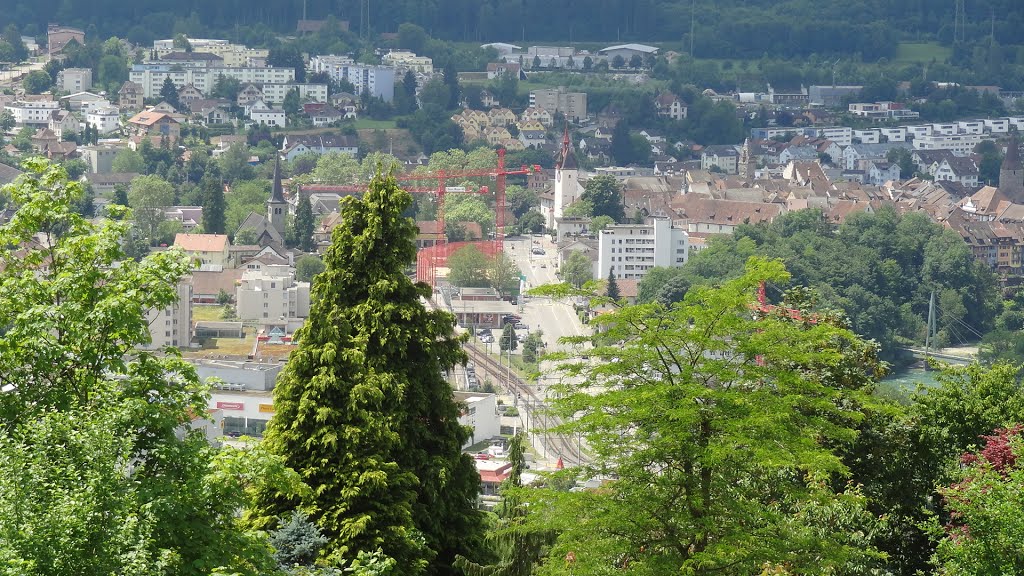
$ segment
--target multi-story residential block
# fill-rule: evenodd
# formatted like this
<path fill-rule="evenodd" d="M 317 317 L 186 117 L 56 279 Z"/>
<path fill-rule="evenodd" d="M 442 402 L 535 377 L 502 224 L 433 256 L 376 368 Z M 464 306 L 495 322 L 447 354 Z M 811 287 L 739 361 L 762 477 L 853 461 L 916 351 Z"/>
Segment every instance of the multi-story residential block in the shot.
<path fill-rule="evenodd" d="M 196 39 L 188 38 L 192 53 L 204 53 L 216 55 L 221 59 L 224 66 L 229 67 L 243 67 L 252 65 L 254 61 L 265 60 L 269 54 L 268 49 L 258 49 L 248 48 L 242 45 L 233 44 L 226 40 L 220 39 Z M 162 39 L 154 41 L 153 48 L 157 57 L 162 58 L 171 53 L 180 52 L 180 48 L 174 47 L 174 39 Z"/>
<path fill-rule="evenodd" d="M 561 112 L 569 122 L 578 123 L 587 117 L 587 94 L 583 92 L 568 92 L 563 88 L 556 89 L 544 89 L 531 91 L 529 95 L 529 103 L 530 107 L 542 108 L 552 114 Z"/>
<path fill-rule="evenodd" d="M 359 64 L 355 63 L 348 57 L 329 55 L 315 56 L 310 61 L 310 68 L 315 73 L 325 73 L 335 81 L 346 80 L 355 87 L 357 94 L 366 91 L 373 97 L 378 97 L 389 103 L 394 98 L 395 69 L 390 67 Z"/>
<path fill-rule="evenodd" d="M 612 273 L 618 278 L 641 280 L 653 267 L 680 267 L 688 260 L 688 233 L 683 229 L 674 227 L 671 220 L 666 218 L 654 218 L 647 224 L 623 224 L 610 226 L 600 232 L 597 267 L 597 278 L 606 279 Z"/>
<path fill-rule="evenodd" d="M 889 128 L 879 128 L 881 135 L 889 142 L 905 142 L 907 139 L 907 131 L 906 127 L 893 127 Z"/>
<path fill-rule="evenodd" d="M 403 50 L 393 50 L 386 54 L 382 58 L 382 64 L 393 67 L 406 69 L 421 74 L 432 74 L 434 70 L 431 57 L 419 56 L 412 52 Z"/>
<path fill-rule="evenodd" d="M 863 103 L 851 103 L 848 108 L 850 113 L 856 116 L 868 118 L 874 121 L 881 121 L 919 118 L 918 112 L 907 109 L 900 103 L 885 101 L 887 102 Z"/>
<path fill-rule="evenodd" d="M 5 110 L 10 112 L 16 125 L 21 127 L 28 126 L 38 127 L 39 126 L 48 126 L 53 111 L 58 110 L 60 106 L 59 102 L 50 100 L 34 100 L 30 101 L 18 101 L 5 105 Z"/>
<path fill-rule="evenodd" d="M 112 166 L 113 160 L 121 149 L 119 147 L 107 145 L 90 145 L 79 148 L 78 150 L 83 160 L 88 164 L 90 173 L 106 174 L 112 172 Z"/>
<path fill-rule="evenodd" d="M 269 265 L 257 270 L 248 270 L 243 274 L 236 292 L 237 312 L 239 319 L 272 322 L 278 322 L 283 320 L 308 318 L 310 308 L 310 283 L 295 281 L 294 272 L 288 265 Z"/>
<path fill-rule="evenodd" d="M 996 118 L 994 119 L 984 119 L 983 121 L 986 131 L 993 133 L 1004 133 L 1009 132 L 1009 118 Z"/>
<path fill-rule="evenodd" d="M 58 72 L 57 85 L 60 90 L 72 93 L 82 92 L 91 89 L 93 80 L 92 75 L 92 70 L 88 68 L 67 68 Z"/>
<path fill-rule="evenodd" d="M 150 310 L 147 314 L 151 342 L 145 347 L 151 349 L 160 349 L 168 347 L 187 347 L 191 341 L 192 309 L 192 288 L 190 282 L 184 281 L 177 285 L 177 300 L 167 308 Z"/>
<path fill-rule="evenodd" d="M 120 115 L 118 109 L 113 107 L 91 109 L 87 112 L 85 121 L 102 135 L 106 135 L 112 133 L 120 128 Z"/>
<path fill-rule="evenodd" d="M 262 85 L 261 91 L 264 102 L 272 104 L 279 104 L 283 103 L 288 93 L 294 89 L 298 90 L 300 102 L 327 102 L 328 96 L 327 84 L 294 83 L 286 84 L 276 84 L 268 83 Z"/>
<path fill-rule="evenodd" d="M 205 94 L 210 93 L 219 76 L 237 79 L 240 83 L 273 84 L 284 84 L 293 83 L 295 79 L 295 68 L 285 67 L 203 67 L 187 68 L 175 65 L 163 64 L 135 64 L 129 74 L 129 80 L 143 86 L 143 96 L 148 99 L 158 96 L 165 80 L 169 77 L 176 87 L 181 88 L 189 84 Z"/>
<path fill-rule="evenodd" d="M 881 131 L 873 129 L 866 130 L 853 130 L 853 138 L 860 141 L 860 143 L 867 144 L 875 144 L 881 142 Z"/>
<path fill-rule="evenodd" d="M 916 137 L 913 142 L 914 149 L 927 150 L 948 149 L 958 156 L 966 156 L 972 152 L 977 144 L 984 140 L 989 140 L 992 138 L 983 134 L 954 134 L 950 135 L 934 134 Z"/>
<path fill-rule="evenodd" d="M 812 134 L 825 139 L 831 140 L 840 146 L 849 146 L 852 142 L 852 130 L 850 127 L 840 126 L 838 127 L 830 127 L 813 130 Z"/>

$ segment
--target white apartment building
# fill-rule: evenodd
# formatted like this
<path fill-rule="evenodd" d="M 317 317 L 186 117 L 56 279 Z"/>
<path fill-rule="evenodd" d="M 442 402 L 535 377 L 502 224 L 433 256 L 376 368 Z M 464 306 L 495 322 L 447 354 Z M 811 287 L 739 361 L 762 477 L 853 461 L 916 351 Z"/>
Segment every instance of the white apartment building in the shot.
<path fill-rule="evenodd" d="M 295 79 L 295 69 L 285 67 L 242 67 L 188 68 L 174 67 L 164 64 L 136 64 L 129 73 L 130 81 L 142 86 L 144 98 L 153 98 L 158 96 L 166 78 L 170 78 L 178 89 L 190 84 L 203 93 L 209 93 L 220 75 L 237 79 L 243 84 L 251 83 L 262 84 L 284 84 L 293 83 Z"/>
<path fill-rule="evenodd" d="M 932 125 L 928 124 L 923 125 L 919 125 L 905 126 L 907 130 L 910 137 L 915 139 L 924 136 L 928 136 L 932 134 Z"/>
<path fill-rule="evenodd" d="M 913 144 L 914 149 L 921 150 L 926 150 L 947 149 L 952 151 L 955 156 L 967 156 L 972 152 L 977 144 L 984 140 L 990 140 L 992 137 L 981 134 L 954 134 L 950 135 L 934 134 L 924 136 L 915 137 Z"/>
<path fill-rule="evenodd" d="M 11 112 L 14 121 L 17 126 L 36 125 L 41 125 L 48 126 L 53 111 L 57 110 L 61 107 L 59 101 L 17 101 L 13 103 L 6 105 L 4 109 Z"/>
<path fill-rule="evenodd" d="M 256 124 L 279 127 L 284 128 L 286 124 L 286 112 L 282 109 L 274 109 L 267 105 L 261 105 L 258 102 L 257 105 L 249 109 L 249 118 Z"/>
<path fill-rule="evenodd" d="M 223 59 L 223 65 L 229 67 L 241 67 L 250 66 L 253 61 L 265 59 L 270 55 L 268 49 L 258 49 L 248 48 L 243 45 L 232 44 L 226 40 L 220 39 L 188 39 L 194 53 L 207 53 L 216 55 Z M 159 59 L 172 52 L 181 52 L 181 49 L 173 47 L 174 39 L 164 39 L 154 41 L 154 51 Z"/>
<path fill-rule="evenodd" d="M 119 109 L 112 107 L 101 108 L 90 110 L 86 115 L 86 123 L 91 126 L 97 129 L 98 133 L 102 135 L 106 135 L 119 129 L 120 127 L 120 118 Z"/>
<path fill-rule="evenodd" d="M 957 122 L 958 126 L 959 132 L 970 134 L 980 134 L 984 133 L 985 123 L 981 120 L 962 120 Z"/>
<path fill-rule="evenodd" d="M 853 135 L 851 127 L 839 126 L 841 127 L 836 127 L 822 128 L 818 130 L 818 136 L 832 141 L 841 146 L 849 146 L 852 142 Z"/>
<path fill-rule="evenodd" d="M 91 88 L 93 83 L 92 70 L 87 68 L 68 68 L 58 72 L 57 86 L 63 91 L 74 93 L 85 91 Z"/>
<path fill-rule="evenodd" d="M 986 130 L 992 133 L 1005 133 L 1009 132 L 1009 118 L 997 118 L 995 119 L 987 119 L 983 120 Z"/>
<path fill-rule="evenodd" d="M 238 285 L 236 293 L 237 313 L 239 319 L 272 322 L 293 319 L 308 318 L 310 309 L 310 284 L 306 282 L 297 282 L 294 278 L 294 273 L 288 265 L 268 265 L 259 270 L 249 270 L 244 273 Z"/>
<path fill-rule="evenodd" d="M 156 349 L 168 347 L 187 347 L 191 340 L 192 310 L 192 287 L 190 282 L 184 281 L 177 285 L 177 301 L 166 308 L 150 310 L 147 314 L 147 321 L 152 342 L 145 348 Z"/>
<path fill-rule="evenodd" d="M 417 73 L 426 74 L 432 74 L 434 70 L 431 57 L 419 56 L 412 52 L 403 50 L 393 50 L 382 57 L 382 63 L 387 66 L 407 69 Z"/>
<path fill-rule="evenodd" d="M 609 226 L 600 233 L 596 278 L 606 279 L 612 271 L 617 278 L 641 280 L 653 267 L 680 267 L 688 260 L 689 238 L 685 230 L 673 227 L 671 220 L 666 218 L 654 218 L 647 224 L 620 224 Z"/>
<path fill-rule="evenodd" d="M 905 142 L 907 139 L 907 131 L 906 127 L 895 127 L 893 128 L 879 128 L 881 135 L 885 137 L 888 142 Z"/>
<path fill-rule="evenodd" d="M 357 94 L 363 93 L 364 89 L 373 97 L 378 97 L 389 103 L 394 99 L 395 69 L 390 67 L 356 64 L 348 57 L 329 55 L 313 57 L 310 61 L 310 69 L 315 73 L 325 73 L 335 81 L 346 80 L 353 85 Z"/>
<path fill-rule="evenodd" d="M 853 130 L 853 138 L 860 141 L 860 143 L 867 144 L 875 144 L 880 142 L 881 131 L 872 129 L 864 130 Z"/>
<path fill-rule="evenodd" d="M 553 115 L 560 111 L 570 122 L 577 123 L 587 118 L 587 94 L 583 92 L 567 92 L 562 88 L 556 89 L 545 89 L 531 91 L 529 95 L 529 107 L 542 108 Z"/>
<path fill-rule="evenodd" d="M 263 96 L 263 100 L 268 103 L 278 104 L 283 103 L 288 93 L 293 89 L 298 89 L 300 102 L 327 102 L 328 94 L 327 84 L 294 83 L 286 84 L 279 84 L 269 83 L 262 85 L 261 90 Z"/>

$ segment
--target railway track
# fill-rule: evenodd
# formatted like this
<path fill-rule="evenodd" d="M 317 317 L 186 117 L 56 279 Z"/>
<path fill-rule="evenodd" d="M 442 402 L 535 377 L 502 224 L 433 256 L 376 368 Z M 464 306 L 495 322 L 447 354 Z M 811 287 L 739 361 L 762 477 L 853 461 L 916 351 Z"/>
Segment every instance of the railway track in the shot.
<path fill-rule="evenodd" d="M 535 389 L 492 357 L 468 343 L 465 348 L 470 359 L 476 366 L 477 370 L 485 372 L 504 390 L 511 394 L 517 395 L 520 400 L 519 407 L 527 412 L 531 420 L 535 421 L 539 418 L 545 424 L 540 436 L 546 455 L 561 458 L 565 466 L 581 464 L 586 459 L 586 455 L 581 453 L 579 438 L 549 431 L 563 423 L 560 418 L 549 413 L 538 414 L 539 411 L 546 411 L 547 407 L 543 396 L 537 394 Z"/>

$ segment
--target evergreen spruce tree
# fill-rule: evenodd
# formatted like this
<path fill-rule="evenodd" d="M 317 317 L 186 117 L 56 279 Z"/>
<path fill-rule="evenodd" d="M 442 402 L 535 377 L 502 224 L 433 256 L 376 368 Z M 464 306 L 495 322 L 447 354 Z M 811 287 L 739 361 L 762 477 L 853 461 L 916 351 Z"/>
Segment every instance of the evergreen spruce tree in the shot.
<path fill-rule="evenodd" d="M 524 446 L 525 442 L 523 434 L 518 434 L 510 440 L 508 460 L 511 465 L 509 476 L 501 485 L 500 493 L 503 500 L 497 511 L 499 519 L 496 525 L 489 533 L 487 538 L 493 553 L 497 556 L 498 560 L 495 564 L 485 565 L 478 564 L 460 556 L 454 564 L 468 576 L 528 576 L 533 573 L 533 567 L 541 558 L 545 547 L 553 538 L 551 533 L 542 529 L 538 530 L 525 524 L 527 510 L 519 493 L 522 487 L 521 475 L 525 467 Z"/>
<path fill-rule="evenodd" d="M 422 299 L 431 297 L 431 287 L 411 281 L 404 272 L 415 258 L 416 226 L 402 215 L 413 200 L 409 194 L 399 189 L 394 178 L 377 173 L 363 199 L 347 198 L 342 206 L 342 220 L 324 257 L 325 268 L 314 285 L 310 318 L 297 334 L 299 344 L 275 385 L 275 415 L 268 427 L 264 442 L 270 451 L 281 455 L 313 490 L 299 500 L 265 493 L 261 511 L 267 518 L 297 508 L 305 512 L 329 540 L 321 555 L 331 564 L 356 558 L 360 552 L 380 550 L 402 567 L 402 574 L 452 574 L 455 554 L 470 555 L 482 542 L 483 518 L 475 506 L 480 481 L 472 461 L 460 451 L 469 434 L 458 422 L 459 409 L 442 372 L 466 360 L 450 313 L 425 309 Z"/>
<path fill-rule="evenodd" d="M 315 227 L 315 221 L 309 196 L 303 193 L 297 206 L 294 224 L 297 245 L 299 249 L 305 252 L 313 252 L 315 248 L 313 240 L 313 235 Z"/>
<path fill-rule="evenodd" d="M 606 292 L 606 296 L 612 300 L 617 301 L 621 298 L 621 294 L 613 271 L 609 271 L 609 276 L 607 281 Z"/>
<path fill-rule="evenodd" d="M 205 234 L 224 234 L 226 227 L 226 207 L 223 187 L 219 179 L 207 176 L 201 180 L 200 185 L 202 192 L 202 226 Z"/>
<path fill-rule="evenodd" d="M 160 94 L 161 99 L 172 106 L 177 110 L 181 107 L 178 92 L 176 86 L 170 77 L 166 77 L 161 87 Z"/>

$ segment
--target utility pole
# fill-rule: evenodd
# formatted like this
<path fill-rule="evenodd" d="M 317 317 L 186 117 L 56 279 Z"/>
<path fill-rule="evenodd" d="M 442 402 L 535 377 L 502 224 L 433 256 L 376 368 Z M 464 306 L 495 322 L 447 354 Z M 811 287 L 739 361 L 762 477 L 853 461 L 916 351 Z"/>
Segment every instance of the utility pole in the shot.
<path fill-rule="evenodd" d="M 925 363 L 926 369 L 929 355 L 930 347 L 932 343 L 933 335 L 937 332 L 936 328 L 935 309 L 935 293 L 933 290 L 930 296 L 925 347 Z"/>
<path fill-rule="evenodd" d="M 694 50 L 694 45 L 695 23 L 695 8 L 696 0 L 691 0 L 691 16 L 690 39 L 690 57 L 695 59 Z"/>

